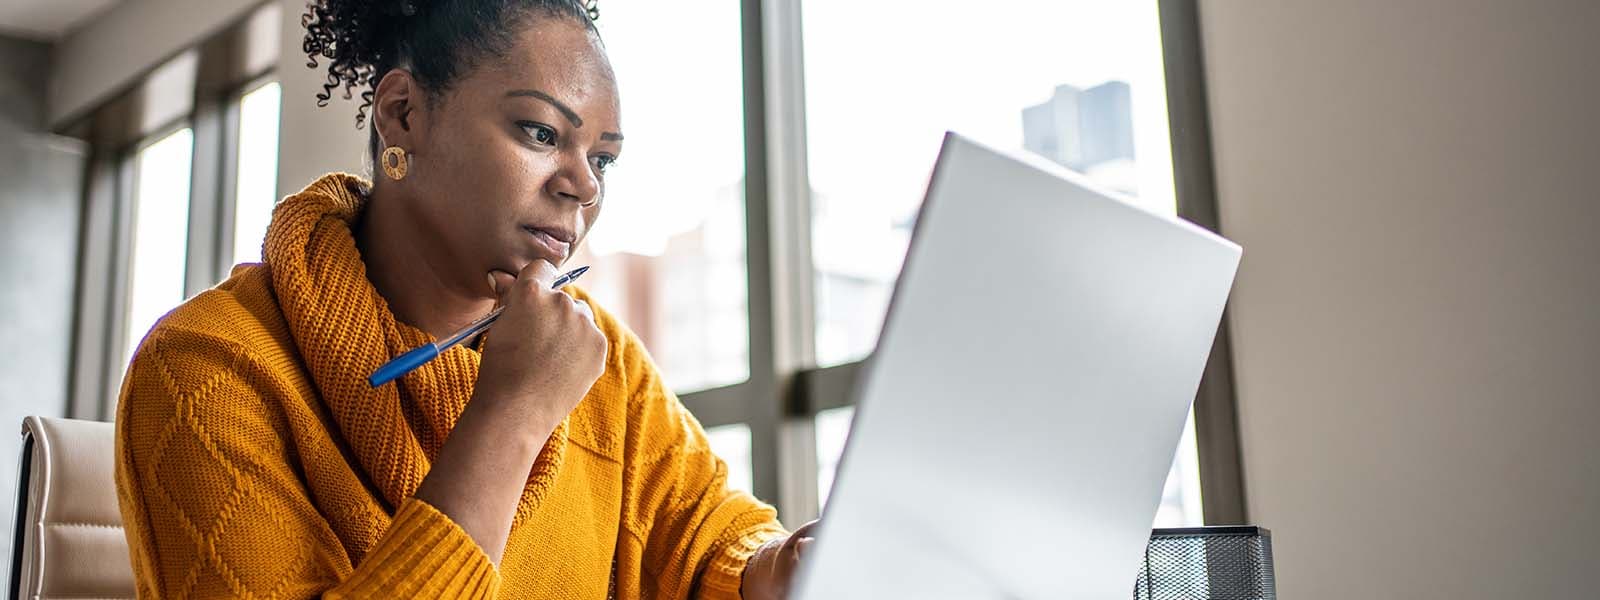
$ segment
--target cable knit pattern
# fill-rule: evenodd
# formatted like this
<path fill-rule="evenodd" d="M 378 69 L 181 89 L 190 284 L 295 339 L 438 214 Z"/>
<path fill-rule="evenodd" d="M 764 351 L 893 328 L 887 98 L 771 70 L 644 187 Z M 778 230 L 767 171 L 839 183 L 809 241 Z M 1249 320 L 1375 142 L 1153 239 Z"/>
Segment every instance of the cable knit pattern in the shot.
<path fill-rule="evenodd" d="M 726 487 L 726 466 L 710 452 L 703 430 L 665 386 L 638 338 L 575 285 L 562 291 L 589 302 L 610 345 L 605 373 L 547 442 L 530 471 L 499 568 L 445 515 L 412 496 L 470 398 L 478 375 L 479 351 L 460 345 L 394 383 L 373 390 L 364 378 L 389 358 L 431 339 L 425 333 L 397 320 L 368 280 L 350 228 L 362 211 L 367 183 L 351 175 L 332 173 L 278 204 L 264 244 L 264 263 L 236 267 L 230 279 L 165 315 L 142 342 L 124 380 L 117 416 L 117 481 L 119 498 L 141 597 L 328 597 L 557 598 L 736 598 L 743 566 L 758 545 L 784 533 L 769 506 Z"/>

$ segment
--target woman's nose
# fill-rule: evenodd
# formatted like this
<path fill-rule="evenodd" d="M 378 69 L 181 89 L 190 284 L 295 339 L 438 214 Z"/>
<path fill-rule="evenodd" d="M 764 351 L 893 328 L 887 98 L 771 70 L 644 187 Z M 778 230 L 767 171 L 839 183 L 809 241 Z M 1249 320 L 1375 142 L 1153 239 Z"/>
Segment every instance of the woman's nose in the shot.
<path fill-rule="evenodd" d="M 589 206 L 599 199 L 599 182 L 589 167 L 587 159 L 581 157 L 563 159 L 556 173 L 549 181 L 550 192 L 556 197 L 575 201 L 584 206 Z"/>

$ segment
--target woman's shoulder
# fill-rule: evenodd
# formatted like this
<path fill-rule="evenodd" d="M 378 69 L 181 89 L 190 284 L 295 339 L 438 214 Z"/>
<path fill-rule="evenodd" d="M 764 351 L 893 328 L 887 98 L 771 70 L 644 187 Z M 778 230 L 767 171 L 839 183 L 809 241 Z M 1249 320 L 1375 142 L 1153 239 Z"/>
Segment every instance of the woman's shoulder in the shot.
<path fill-rule="evenodd" d="M 162 317 L 140 343 L 125 373 L 119 396 L 117 421 L 129 424 L 118 436 L 138 434 L 129 442 L 150 443 L 153 432 L 165 431 L 178 418 L 195 428 L 213 431 L 213 435 L 232 435 L 246 422 L 258 427 L 277 422 L 275 405 L 305 388 L 293 342 L 272 295 L 270 277 L 264 264 L 237 266 L 228 280 L 191 298 Z"/>

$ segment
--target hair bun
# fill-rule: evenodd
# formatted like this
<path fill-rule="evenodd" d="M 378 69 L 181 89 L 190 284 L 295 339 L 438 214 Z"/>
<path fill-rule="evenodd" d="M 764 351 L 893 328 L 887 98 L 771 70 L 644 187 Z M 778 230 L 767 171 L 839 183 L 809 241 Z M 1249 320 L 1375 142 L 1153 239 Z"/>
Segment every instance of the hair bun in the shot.
<path fill-rule="evenodd" d="M 327 61 L 327 76 L 317 97 L 318 106 L 327 106 L 335 89 L 342 89 L 344 99 L 352 99 L 354 90 L 360 86 L 362 101 L 356 120 L 358 128 L 364 125 L 378 80 L 390 70 L 405 64 L 428 91 L 443 89 L 477 57 L 503 52 L 514 36 L 513 30 L 530 11 L 582 20 L 592 31 L 599 13 L 597 0 L 310 0 L 300 22 L 305 30 L 303 50 L 308 56 L 308 68 L 318 68 L 320 59 Z"/>

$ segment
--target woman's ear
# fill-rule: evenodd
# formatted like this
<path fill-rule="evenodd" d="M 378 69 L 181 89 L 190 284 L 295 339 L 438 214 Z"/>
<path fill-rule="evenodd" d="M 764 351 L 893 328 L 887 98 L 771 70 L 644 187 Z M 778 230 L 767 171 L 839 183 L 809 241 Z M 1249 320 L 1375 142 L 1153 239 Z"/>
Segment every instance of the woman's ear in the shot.
<path fill-rule="evenodd" d="M 373 102 L 372 125 L 378 134 L 380 143 L 379 152 L 390 146 L 399 146 L 409 154 L 415 153 L 421 145 L 420 132 L 416 126 L 421 123 L 422 97 L 423 91 L 416 80 L 407 69 L 395 68 L 387 72 L 381 79 L 374 93 Z"/>

